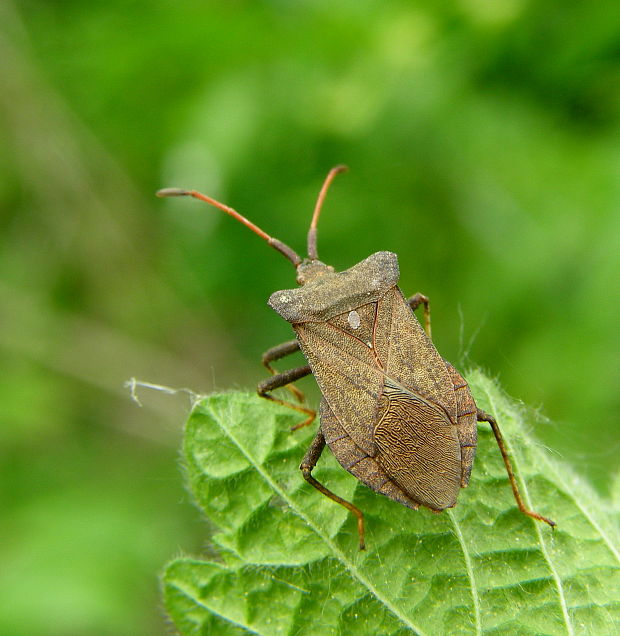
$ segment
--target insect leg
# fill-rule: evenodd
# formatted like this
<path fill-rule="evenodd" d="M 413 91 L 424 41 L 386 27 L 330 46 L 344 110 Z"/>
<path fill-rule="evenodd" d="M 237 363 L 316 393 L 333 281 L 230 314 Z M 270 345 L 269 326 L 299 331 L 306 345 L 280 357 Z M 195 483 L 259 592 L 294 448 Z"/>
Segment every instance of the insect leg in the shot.
<path fill-rule="evenodd" d="M 552 527 L 556 526 L 555 522 L 535 512 L 528 509 L 525 505 L 520 494 L 512 467 L 503 438 L 496 420 L 489 414 L 479 409 L 477 411 L 477 420 L 488 422 L 492 429 L 494 434 L 503 459 L 517 505 L 521 512 L 531 517 L 540 521 L 544 521 Z"/>
<path fill-rule="evenodd" d="M 311 474 L 317 463 L 321 455 L 326 443 L 323 433 L 319 430 L 311 445 L 305 455 L 300 466 L 304 479 L 323 494 L 337 503 L 345 507 L 357 517 L 360 550 L 365 550 L 365 538 L 363 514 L 361 510 L 351 503 L 343 499 L 328 489 L 314 478 Z"/>
<path fill-rule="evenodd" d="M 429 338 L 431 338 L 431 330 L 430 307 L 430 302 L 428 297 L 420 293 L 416 293 L 415 295 L 407 299 L 407 303 L 411 308 L 412 311 L 415 311 L 422 303 L 424 306 L 424 310 L 425 330 Z"/>
<path fill-rule="evenodd" d="M 257 391 L 260 396 L 303 413 L 307 415 L 307 419 L 299 424 L 293 426 L 291 430 L 296 430 L 301 427 L 309 425 L 315 419 L 316 413 L 312 410 L 299 405 L 288 402 L 275 397 L 269 394 L 270 392 L 283 387 L 304 377 L 312 373 L 309 365 L 304 366 L 292 369 L 275 375 L 260 382 L 257 387 Z"/>
<path fill-rule="evenodd" d="M 262 364 L 272 375 L 276 375 L 277 371 L 271 366 L 271 362 L 275 361 L 300 350 L 299 344 L 297 340 L 291 340 L 271 348 L 262 355 Z M 292 384 L 286 386 L 287 389 L 294 395 L 298 402 L 303 403 L 305 400 L 304 394 L 296 387 Z"/>

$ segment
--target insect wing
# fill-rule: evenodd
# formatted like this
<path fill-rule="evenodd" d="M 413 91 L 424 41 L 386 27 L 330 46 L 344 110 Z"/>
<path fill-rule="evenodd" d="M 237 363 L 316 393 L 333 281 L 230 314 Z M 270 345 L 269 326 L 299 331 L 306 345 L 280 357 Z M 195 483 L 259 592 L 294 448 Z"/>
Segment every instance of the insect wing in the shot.
<path fill-rule="evenodd" d="M 375 457 L 392 479 L 416 501 L 437 510 L 454 505 L 460 484 L 461 469 L 460 448 L 456 430 L 456 405 L 453 382 L 443 361 L 411 312 L 398 288 L 394 286 L 376 301 L 351 309 L 324 322 L 310 322 L 294 325 L 303 351 L 309 362 L 325 399 L 334 415 L 355 444 L 371 457 Z"/>
<path fill-rule="evenodd" d="M 340 421 L 357 446 L 371 456 L 376 455 L 376 446 L 373 440 L 373 429 L 384 384 L 384 375 L 382 370 L 376 363 L 372 350 L 365 344 L 353 336 L 343 338 L 342 329 L 338 326 L 339 316 L 327 322 L 310 322 L 294 325 L 302 350 L 310 365 L 324 397 L 333 413 Z M 366 309 L 374 312 L 375 302 L 357 309 L 358 315 Z"/>
<path fill-rule="evenodd" d="M 402 388 L 391 385 L 388 380 L 384 391 L 381 410 L 374 433 L 374 438 L 378 448 L 377 461 L 397 485 L 414 500 L 434 510 L 441 510 L 455 505 L 461 482 L 461 452 L 456 429 L 450 422 L 441 408 Z"/>

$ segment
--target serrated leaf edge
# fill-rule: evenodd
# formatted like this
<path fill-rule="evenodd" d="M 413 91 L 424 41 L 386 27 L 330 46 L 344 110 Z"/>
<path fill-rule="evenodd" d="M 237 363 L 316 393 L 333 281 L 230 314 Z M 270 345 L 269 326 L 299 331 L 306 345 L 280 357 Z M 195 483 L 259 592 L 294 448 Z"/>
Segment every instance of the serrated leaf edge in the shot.
<path fill-rule="evenodd" d="M 588 491 L 588 500 L 598 502 L 601 509 L 603 508 L 603 503 L 597 493 L 593 491 L 589 485 L 581 479 L 578 475 L 570 473 L 574 482 L 572 486 L 566 482 L 563 472 L 568 472 L 568 467 L 563 467 L 563 470 L 558 470 L 558 466 L 546 453 L 542 452 L 538 444 L 532 444 L 531 448 L 538 458 L 553 474 L 557 484 L 562 486 L 565 492 L 571 493 L 576 485 L 583 491 Z M 591 508 L 584 504 L 586 497 L 580 498 L 574 497 L 573 501 L 596 532 L 600 535 L 610 552 L 620 565 L 620 536 L 616 536 L 618 547 L 613 542 L 608 531 L 604 527 Z M 503 406 L 518 419 L 518 414 L 514 414 L 514 407 L 502 396 Z M 490 401 L 494 401 L 487 387 L 490 380 L 483 376 L 483 388 Z M 493 388 L 499 388 L 494 383 Z M 510 455 L 514 457 L 514 452 Z"/>
<path fill-rule="evenodd" d="M 600 535 L 607 547 L 618 563 L 620 564 L 620 549 L 615 547 L 607 531 L 602 526 L 590 508 L 583 504 L 584 498 L 574 498 L 573 501 L 590 524 Z M 539 450 L 535 448 L 538 458 L 544 462 L 547 468 L 552 471 L 557 482 L 568 492 L 573 489 L 564 479 L 561 473 L 557 469 L 556 465 L 543 453 Z M 585 483 L 575 475 L 574 480 L 578 483 L 578 487 L 583 491 L 588 491 L 588 495 L 590 499 L 598 500 L 598 495 L 591 490 L 588 484 Z"/>

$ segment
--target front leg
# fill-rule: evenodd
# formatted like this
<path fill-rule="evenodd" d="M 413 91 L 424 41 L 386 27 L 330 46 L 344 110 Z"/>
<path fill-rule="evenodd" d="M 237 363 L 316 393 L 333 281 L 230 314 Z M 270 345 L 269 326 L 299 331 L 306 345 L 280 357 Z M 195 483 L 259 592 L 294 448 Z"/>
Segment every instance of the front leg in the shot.
<path fill-rule="evenodd" d="M 285 401 L 270 395 L 270 392 L 288 385 L 312 373 L 311 369 L 309 365 L 305 365 L 275 375 L 260 382 L 257 387 L 257 391 L 260 396 L 307 415 L 306 420 L 292 427 L 291 431 L 311 424 L 315 418 L 316 414 L 313 410 L 304 407 L 300 405 Z"/>
<path fill-rule="evenodd" d="M 271 365 L 272 362 L 280 359 L 288 355 L 298 352 L 300 348 L 298 341 L 294 340 L 288 341 L 271 348 L 262 355 L 262 365 L 274 376 L 278 373 Z M 285 387 L 294 395 L 298 402 L 303 403 L 305 400 L 304 394 L 296 387 L 292 384 L 290 384 Z"/>

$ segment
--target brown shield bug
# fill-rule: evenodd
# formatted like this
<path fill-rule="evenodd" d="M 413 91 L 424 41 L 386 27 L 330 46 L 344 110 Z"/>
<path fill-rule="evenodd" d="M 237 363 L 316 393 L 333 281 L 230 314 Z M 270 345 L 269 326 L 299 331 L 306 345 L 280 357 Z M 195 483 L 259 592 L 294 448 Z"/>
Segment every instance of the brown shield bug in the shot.
<path fill-rule="evenodd" d="M 234 217 L 284 255 L 296 267 L 298 288 L 273 292 L 268 304 L 294 327 L 297 339 L 272 348 L 263 355 L 262 363 L 273 375 L 257 385 L 259 395 L 302 412 L 307 418 L 294 428 L 311 424 L 316 413 L 303 405 L 303 395 L 292 383 L 312 373 L 322 393 L 319 429 L 300 466 L 304 479 L 325 495 L 348 509 L 357 517 L 360 549 L 364 549 L 364 520 L 360 508 L 336 495 L 313 477 L 311 473 L 327 443 L 342 467 L 375 491 L 416 510 L 421 505 L 437 512 L 455 506 L 460 488 L 468 486 L 477 442 L 477 420 L 490 423 L 507 471 L 517 505 L 524 514 L 553 526 L 555 522 L 527 508 L 522 500 L 499 427 L 492 416 L 477 408 L 468 385 L 458 371 L 440 356 L 430 338 L 429 298 L 419 293 L 406 300 L 397 284 L 400 276 L 396 254 L 379 251 L 344 272 L 336 272 L 317 258 L 317 223 L 325 195 L 335 175 L 347 169 L 339 165 L 329 172 L 317 200 L 308 234 L 308 256 L 303 260 L 289 247 L 263 231 L 233 209 L 195 190 L 161 189 L 157 196 L 190 196 L 202 200 Z M 309 364 L 277 374 L 271 363 L 301 349 Z M 287 387 L 299 403 L 287 402 L 271 395 L 272 390 Z M 421 326 L 413 312 L 423 304 L 426 329 Z"/>

